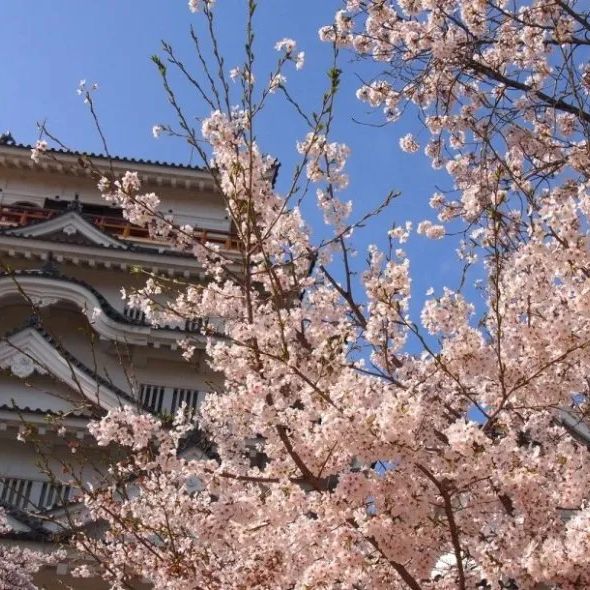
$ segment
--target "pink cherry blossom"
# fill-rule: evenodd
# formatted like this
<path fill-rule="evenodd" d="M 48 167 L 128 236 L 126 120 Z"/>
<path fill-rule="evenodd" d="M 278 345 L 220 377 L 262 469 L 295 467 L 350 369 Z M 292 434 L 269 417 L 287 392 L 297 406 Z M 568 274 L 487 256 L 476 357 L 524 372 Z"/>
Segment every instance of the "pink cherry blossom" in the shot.
<path fill-rule="evenodd" d="M 102 484 L 85 491 L 90 518 L 109 523 L 104 538 L 78 537 L 80 550 L 89 543 L 113 589 L 141 577 L 158 589 L 325 589 L 466 590 L 474 588 L 553 588 L 561 590 L 590 587 L 588 408 L 590 361 L 590 169 L 585 52 L 589 15 L 580 3 L 543 0 L 517 3 L 457 0 L 349 0 L 320 32 L 320 39 L 376 64 L 380 77 L 362 84 L 356 95 L 390 125 L 420 113 L 425 153 L 446 186 L 429 199 L 439 223 L 420 221 L 416 232 L 433 239 L 460 233 L 457 261 L 462 283 L 429 292 L 420 312 L 412 304 L 412 277 L 433 271 L 396 247 L 408 239 L 412 225 L 404 219 L 387 220 L 389 247 L 362 252 L 364 264 L 353 265 L 354 234 L 363 230 L 365 219 L 355 220 L 346 169 L 351 150 L 334 129 L 329 92 L 323 109 L 294 146 L 300 156 L 291 193 L 281 194 L 273 182 L 277 162 L 256 142 L 259 111 L 246 100 L 224 110 L 220 105 L 204 118 L 194 146 L 202 146 L 241 246 L 234 254 L 196 242 L 194 230 L 159 214 L 157 195 L 142 195 L 140 179 L 132 174 L 99 180 L 104 196 L 123 208 L 128 219 L 148 226 L 152 234 L 194 254 L 206 280 L 169 290 L 154 277 L 126 297 L 156 325 L 177 318 L 215 317 L 223 334 L 207 334 L 208 364 L 224 385 L 207 396 L 193 423 L 181 412 L 166 421 L 129 408 L 113 411 L 90 428 L 100 445 L 117 444 L 125 450 Z M 316 194 L 316 203 L 331 231 L 323 243 L 313 237 L 302 215 L 303 195 Z M 412 133 L 400 141 L 406 152 L 420 150 Z M 285 38 L 276 48 L 287 55 L 295 51 L 295 42 Z M 196 351 L 188 338 L 181 343 L 186 359 Z M 252 97 L 254 80 L 245 76 L 246 97 Z"/>

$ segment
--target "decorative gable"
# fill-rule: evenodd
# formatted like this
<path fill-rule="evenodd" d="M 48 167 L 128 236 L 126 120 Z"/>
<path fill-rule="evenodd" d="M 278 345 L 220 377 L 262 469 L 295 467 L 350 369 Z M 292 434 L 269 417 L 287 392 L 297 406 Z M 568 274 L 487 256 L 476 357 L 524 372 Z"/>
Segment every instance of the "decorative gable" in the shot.
<path fill-rule="evenodd" d="M 10 370 L 13 375 L 20 378 L 25 378 L 30 376 L 34 373 L 45 375 L 49 374 L 74 391 L 80 393 L 91 402 L 105 409 L 109 409 L 134 402 L 131 398 L 124 392 L 95 374 L 88 368 L 69 353 L 55 345 L 51 340 L 37 329 L 28 327 L 4 339 L 0 344 L 0 369 Z"/>
<path fill-rule="evenodd" d="M 120 249 L 127 249 L 127 245 L 123 242 L 106 234 L 87 221 L 77 211 L 69 211 L 63 214 L 48 220 L 16 228 L 11 228 L 3 231 L 7 235 L 25 237 L 45 238 L 51 241 L 58 241 L 80 245 L 99 246 Z"/>

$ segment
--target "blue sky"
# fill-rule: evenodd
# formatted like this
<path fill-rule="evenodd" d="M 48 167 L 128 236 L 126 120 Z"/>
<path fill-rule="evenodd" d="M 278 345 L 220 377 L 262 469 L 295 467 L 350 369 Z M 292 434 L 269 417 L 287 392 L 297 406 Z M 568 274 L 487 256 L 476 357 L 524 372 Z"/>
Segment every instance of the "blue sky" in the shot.
<path fill-rule="evenodd" d="M 76 91 L 80 79 L 100 84 L 95 100 L 113 154 L 187 163 L 190 156 L 189 148 L 177 140 L 152 138 L 151 129 L 155 123 L 174 121 L 149 55 L 158 53 L 161 38 L 172 43 L 190 66 L 196 66 L 187 29 L 200 21 L 188 11 L 185 0 L 55 0 L 31 4 L 22 0 L 0 1 L 0 31 L 3 72 L 3 90 L 0 105 L 0 131 L 10 130 L 18 142 L 29 143 L 36 139 L 36 121 L 47 120 L 48 126 L 70 147 L 86 151 L 101 150 L 88 113 Z M 355 99 L 358 77 L 368 77 L 376 70 L 351 61 L 351 55 L 341 55 L 345 73 L 337 103 L 338 118 L 333 139 L 350 144 L 353 152 L 348 168 L 352 180 L 346 197 L 352 199 L 358 216 L 378 203 L 391 188 L 403 193 L 381 219 L 355 238 L 361 262 L 369 242 L 385 243 L 384 236 L 393 221 L 434 219 L 427 202 L 436 186 L 449 187 L 449 182 L 444 173 L 434 173 L 426 157 L 406 155 L 398 148 L 399 137 L 410 131 L 420 131 L 418 124 L 409 118 L 394 126 L 379 128 L 358 124 L 355 120 L 378 124 L 381 118 Z M 260 0 L 256 26 L 257 79 L 266 79 L 278 55 L 273 48 L 275 41 L 291 36 L 306 53 L 306 66 L 298 73 L 291 65 L 286 70 L 290 91 L 310 107 L 318 104 L 326 83 L 331 50 L 318 40 L 317 29 L 328 22 L 341 3 L 337 0 Z M 405 248 L 411 254 L 417 311 L 427 288 L 458 285 L 452 241 L 434 242 L 415 236 Z M 290 108 L 277 99 L 258 125 L 258 139 L 264 151 L 278 156 L 282 163 L 279 191 L 296 159 L 295 143 L 305 131 Z M 229 68 L 240 64 L 244 40 L 241 0 L 218 0 L 219 35 Z M 206 115 L 205 106 L 183 88 L 179 93 L 188 113 L 195 117 Z M 311 207 L 306 212 L 317 237 L 323 235 L 322 221 Z"/>

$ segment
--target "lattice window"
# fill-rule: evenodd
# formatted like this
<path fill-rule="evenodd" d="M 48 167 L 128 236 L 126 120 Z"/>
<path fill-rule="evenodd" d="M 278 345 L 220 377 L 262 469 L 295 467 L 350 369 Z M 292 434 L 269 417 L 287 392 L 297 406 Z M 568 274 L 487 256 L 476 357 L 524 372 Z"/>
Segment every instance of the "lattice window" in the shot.
<path fill-rule="evenodd" d="M 140 397 L 142 406 L 148 411 L 153 412 L 160 413 L 162 410 L 163 401 L 164 399 L 165 387 L 156 385 L 142 384 L 140 391 Z"/>
<path fill-rule="evenodd" d="M 42 510 L 48 510 L 58 506 L 63 506 L 69 501 L 71 493 L 71 486 L 60 484 L 54 484 L 50 482 L 43 482 L 38 507 Z"/>
<path fill-rule="evenodd" d="M 0 501 L 4 504 L 21 509 L 30 509 L 30 501 L 33 482 L 29 480 L 13 478 L 2 478 L 0 481 Z"/>
<path fill-rule="evenodd" d="M 170 409 L 172 414 L 175 414 L 184 402 L 188 410 L 194 412 L 197 408 L 203 394 L 197 390 L 180 388 L 174 388 L 172 394 L 172 400 Z"/>
<path fill-rule="evenodd" d="M 17 478 L 0 478 L 0 502 L 6 505 L 23 510 L 36 511 L 45 511 L 66 504 L 70 499 L 72 494 L 72 490 L 71 486 L 65 484 Z"/>

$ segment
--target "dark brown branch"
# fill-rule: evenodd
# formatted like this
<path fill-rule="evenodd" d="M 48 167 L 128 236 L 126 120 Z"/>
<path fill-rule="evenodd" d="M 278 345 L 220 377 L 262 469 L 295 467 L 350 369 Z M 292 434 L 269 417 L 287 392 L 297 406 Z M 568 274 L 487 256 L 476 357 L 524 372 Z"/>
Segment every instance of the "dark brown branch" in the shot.
<path fill-rule="evenodd" d="M 435 486 L 438 490 L 443 500 L 445 513 L 448 523 L 454 552 L 457 563 L 459 590 L 466 590 L 466 583 L 464 569 L 462 559 L 462 550 L 459 535 L 459 529 L 456 523 L 451 499 L 451 495 L 448 490 L 448 484 L 444 480 L 441 482 L 426 468 L 421 465 L 415 465 Z"/>
<path fill-rule="evenodd" d="M 527 93 L 535 96 L 543 101 L 554 109 L 574 114 L 586 122 L 590 122 L 590 113 L 563 100 L 552 97 L 542 91 L 536 90 L 528 85 L 508 77 L 481 63 L 469 59 L 467 65 L 476 72 L 484 75 L 511 88 L 521 90 Z"/>

